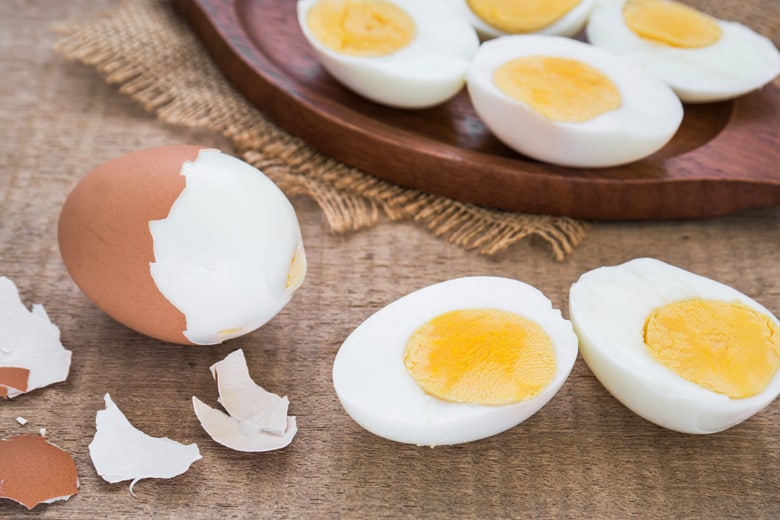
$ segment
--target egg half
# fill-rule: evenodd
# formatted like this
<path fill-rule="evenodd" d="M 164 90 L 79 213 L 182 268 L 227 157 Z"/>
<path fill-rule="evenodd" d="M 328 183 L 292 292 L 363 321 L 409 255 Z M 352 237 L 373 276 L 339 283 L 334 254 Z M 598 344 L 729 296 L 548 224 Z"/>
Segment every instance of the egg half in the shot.
<path fill-rule="evenodd" d="M 368 318 L 349 335 L 338 351 L 333 366 L 333 382 L 336 393 L 346 412 L 362 427 L 379 436 L 398 442 L 430 446 L 465 443 L 497 434 L 515 426 L 535 413 L 553 397 L 567 379 L 577 356 L 577 339 L 570 324 L 540 291 L 522 282 L 505 278 L 475 276 L 449 280 L 417 290 L 391 303 Z"/>
<path fill-rule="evenodd" d="M 718 432 L 739 424 L 770 404 L 780 393 L 780 322 L 765 308 L 739 291 L 715 281 L 651 258 L 640 258 L 615 266 L 598 268 L 582 275 L 570 290 L 570 318 L 580 339 L 580 352 L 593 373 L 612 395 L 640 416 L 660 426 L 685 433 L 706 434 Z"/>
<path fill-rule="evenodd" d="M 771 40 L 738 23 L 720 20 L 677 2 L 669 0 L 600 0 L 592 11 L 586 30 L 589 41 L 593 44 L 619 54 L 640 64 L 669 84 L 684 102 L 713 102 L 733 98 L 759 88 L 773 80 L 780 72 L 780 54 Z"/>
<path fill-rule="evenodd" d="M 114 319 L 139 332 L 164 341 L 183 344 L 214 344 L 249 333 L 267 322 L 287 304 L 304 279 L 306 260 L 299 225 L 291 203 L 273 182 L 250 164 L 214 149 L 191 146 L 166 146 L 126 154 L 97 167 L 78 182 L 66 199 L 59 216 L 58 241 L 64 263 L 73 280 L 94 303 Z"/>
<path fill-rule="evenodd" d="M 424 108 L 443 103 L 463 89 L 465 69 L 480 44 L 475 30 L 442 0 L 427 0 L 423 2 L 412 0 L 299 0 L 297 7 L 299 25 L 320 62 L 331 75 L 345 86 L 358 94 L 375 102 L 397 108 Z"/>
<path fill-rule="evenodd" d="M 511 34 L 538 34 L 555 35 L 571 37 L 581 31 L 596 0 L 452 0 L 452 4 L 474 27 L 481 38 L 488 39 Z"/>
<path fill-rule="evenodd" d="M 482 44 L 467 72 L 467 88 L 475 111 L 497 138 L 513 149 L 531 158 L 555 164 L 578 167 L 605 167 L 631 162 L 647 156 L 664 146 L 675 134 L 682 120 L 683 110 L 680 101 L 666 84 L 627 60 L 606 51 L 572 39 L 554 36 L 524 35 L 500 37 Z"/>

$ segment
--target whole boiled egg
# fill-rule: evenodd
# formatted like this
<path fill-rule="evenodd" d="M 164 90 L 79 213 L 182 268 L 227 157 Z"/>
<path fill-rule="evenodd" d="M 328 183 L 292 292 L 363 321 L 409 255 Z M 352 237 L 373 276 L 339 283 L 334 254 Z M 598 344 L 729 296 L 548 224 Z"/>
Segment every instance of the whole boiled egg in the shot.
<path fill-rule="evenodd" d="M 443 103 L 463 88 L 465 71 L 480 42 L 474 29 L 442 0 L 299 0 L 297 7 L 299 25 L 322 65 L 338 81 L 361 96 L 381 104 L 399 108 L 423 108 Z"/>
<path fill-rule="evenodd" d="M 571 37 L 581 31 L 596 0 L 453 0 L 453 6 L 469 20 L 483 40 L 511 34 L 540 34 L 566 36 Z"/>
<path fill-rule="evenodd" d="M 368 318 L 350 334 L 339 349 L 333 365 L 333 382 L 336 393 L 346 412 L 360 425 L 374 434 L 398 442 L 430 446 L 455 444 L 473 441 L 497 434 L 515 426 L 535 413 L 553 397 L 567 379 L 577 356 L 577 339 L 570 324 L 540 291 L 520 281 L 497 277 L 475 276 L 449 280 L 417 290 L 391 303 Z"/>
<path fill-rule="evenodd" d="M 73 280 L 96 305 L 119 322 L 136 331 L 161 340 L 181 344 L 215 344 L 251 332 L 267 322 L 287 304 L 304 279 L 306 259 L 296 214 L 288 199 L 270 179 L 248 163 L 214 149 L 191 146 L 165 146 L 129 153 L 97 167 L 78 182 L 66 199 L 59 216 L 58 239 L 62 259 Z"/>
<path fill-rule="evenodd" d="M 602 49 L 564 37 L 537 35 L 502 36 L 483 43 L 467 71 L 467 89 L 476 112 L 496 137 L 519 153 L 544 162 L 575 167 L 606 167 L 636 161 L 653 153 L 665 145 L 675 134 L 682 120 L 683 110 L 679 99 L 665 83 L 627 60 Z"/>
<path fill-rule="evenodd" d="M 570 318 L 579 337 L 582 356 L 594 374 L 613 396 L 640 416 L 660 426 L 685 433 L 706 434 L 718 432 L 738 424 L 768 406 L 780 393 L 780 323 L 772 313 L 751 298 L 728 286 L 655 259 L 639 258 L 620 265 L 599 268 L 583 274 L 570 290 Z"/>
<path fill-rule="evenodd" d="M 673 0 L 600 0 L 591 14 L 586 31 L 590 43 L 622 55 L 640 64 L 669 84 L 684 102 L 712 102 L 733 98 L 757 89 L 773 80 L 780 72 L 780 53 L 769 39 L 738 23 L 720 20 Z"/>

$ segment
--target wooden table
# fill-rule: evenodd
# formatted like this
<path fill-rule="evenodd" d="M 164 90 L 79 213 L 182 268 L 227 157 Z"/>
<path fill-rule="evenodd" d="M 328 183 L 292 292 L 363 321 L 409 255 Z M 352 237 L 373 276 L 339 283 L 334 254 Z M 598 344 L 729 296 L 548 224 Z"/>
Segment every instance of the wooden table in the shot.
<path fill-rule="evenodd" d="M 50 49 L 57 36 L 51 30 L 51 22 L 90 16 L 116 3 L 110 0 L 6 0 L 0 3 L 0 273 L 16 281 L 25 304 L 43 303 L 74 357 L 68 381 L 0 404 L 0 437 L 46 428 L 50 440 L 74 455 L 80 478 L 80 493 L 67 501 L 37 508 L 31 513 L 11 501 L 0 500 L 1 518 L 267 518 L 531 518 L 780 518 L 780 400 L 734 429 L 708 436 L 692 436 L 661 429 L 636 416 L 608 394 L 580 358 L 562 391 L 533 418 L 503 434 L 471 444 L 431 449 L 391 443 L 364 431 L 344 413 L 333 391 L 330 376 L 333 358 L 342 341 L 359 323 L 381 307 L 414 289 L 455 276 L 483 274 L 517 278 L 540 288 L 566 316 L 568 287 L 586 270 L 640 256 L 652 256 L 732 285 L 780 315 L 780 206 L 704 221 L 595 223 L 583 243 L 564 261 L 556 262 L 542 241 L 523 241 L 497 257 L 483 257 L 448 244 L 410 223 L 389 223 L 345 237 L 330 234 L 317 206 L 307 198 L 292 198 L 301 223 L 309 261 L 307 280 L 290 304 L 272 322 L 250 335 L 216 347 L 189 348 L 159 343 L 123 328 L 92 305 L 71 281 L 62 264 L 56 244 L 56 224 L 60 206 L 76 181 L 94 166 L 126 152 L 162 144 L 194 143 L 230 149 L 228 143 L 212 133 L 166 126 L 108 86 L 89 67 L 63 61 Z M 208 367 L 237 348 L 244 348 L 252 377 L 271 391 L 288 395 L 300 429 L 291 447 L 267 454 L 241 454 L 215 444 L 200 427 L 189 402 L 192 395 L 214 404 L 217 394 Z M 95 432 L 95 415 L 107 391 L 133 424 L 148 434 L 198 444 L 204 458 L 173 480 L 144 480 L 135 486 L 136 498 L 129 494 L 127 483 L 110 485 L 97 476 L 86 449 Z M 23 427 L 16 422 L 17 415 L 30 421 Z"/>

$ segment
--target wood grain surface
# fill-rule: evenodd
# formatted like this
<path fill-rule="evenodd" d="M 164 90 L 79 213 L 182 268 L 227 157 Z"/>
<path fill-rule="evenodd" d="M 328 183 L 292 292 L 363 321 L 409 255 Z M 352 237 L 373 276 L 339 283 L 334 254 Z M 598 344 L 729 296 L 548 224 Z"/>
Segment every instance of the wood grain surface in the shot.
<path fill-rule="evenodd" d="M 734 429 L 708 436 L 690 436 L 661 429 L 635 416 L 607 393 L 580 358 L 559 394 L 537 414 L 511 431 L 485 440 L 453 447 L 421 448 L 384 441 L 361 429 L 343 412 L 333 391 L 329 372 L 338 346 L 359 323 L 387 303 L 421 286 L 456 276 L 482 274 L 514 277 L 540 288 L 566 316 L 568 288 L 585 270 L 650 255 L 732 285 L 780 315 L 780 207 L 751 210 L 713 219 L 595 223 L 586 239 L 565 261 L 555 262 L 542 241 L 524 241 L 496 257 L 482 257 L 444 242 L 411 223 L 384 223 L 376 228 L 345 236 L 328 235 L 319 209 L 310 199 L 294 198 L 309 259 L 307 279 L 291 303 L 267 325 L 248 336 L 218 347 L 181 347 L 156 342 L 123 328 L 92 305 L 68 278 L 56 246 L 56 221 L 66 194 L 85 173 L 109 159 L 137 149 L 166 144 L 191 143 L 230 149 L 220 135 L 162 125 L 84 66 L 64 62 L 51 50 L 53 21 L 88 18 L 117 3 L 112 0 L 4 0 L 0 6 L 0 271 L 17 283 L 25 304 L 42 303 L 62 332 L 62 343 L 74 353 L 68 381 L 0 404 L 0 437 L 47 429 L 49 440 L 73 454 L 80 476 L 81 491 L 69 501 L 38 507 L 31 512 L 10 501 L 0 500 L 0 518 L 325 518 L 751 518 L 780 519 L 780 400 Z M 298 417 L 299 434 L 286 450 L 264 454 L 240 454 L 217 445 L 201 429 L 189 403 L 193 394 L 214 405 L 217 395 L 208 366 L 238 348 L 244 348 L 252 377 L 271 391 L 290 396 L 290 412 Z M 136 485 L 134 498 L 125 484 L 107 484 L 95 472 L 87 448 L 95 432 L 95 415 L 106 391 L 135 426 L 151 435 L 198 443 L 203 457 L 187 473 L 170 480 L 144 480 Z M 30 421 L 23 427 L 16 422 L 17 415 Z"/>
<path fill-rule="evenodd" d="M 671 142 L 648 158 L 622 166 L 585 169 L 555 166 L 531 160 L 512 151 L 495 138 L 476 114 L 464 89 L 449 102 L 426 110 L 399 110 L 378 105 L 350 92 L 329 75 L 319 63 L 299 28 L 294 3 L 286 0 L 174 0 L 174 4 L 184 14 L 233 85 L 278 124 L 322 152 L 372 174 L 409 187 L 495 208 L 596 219 L 635 219 L 696 218 L 727 214 L 741 209 L 780 204 L 780 149 L 775 145 L 780 139 L 780 88 L 773 85 L 732 102 L 686 105 L 683 123 Z"/>

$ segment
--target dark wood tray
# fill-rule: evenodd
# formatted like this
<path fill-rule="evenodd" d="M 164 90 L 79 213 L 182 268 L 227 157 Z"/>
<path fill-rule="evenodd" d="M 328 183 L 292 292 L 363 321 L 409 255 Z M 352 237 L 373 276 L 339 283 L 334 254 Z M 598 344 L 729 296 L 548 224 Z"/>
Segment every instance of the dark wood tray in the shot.
<path fill-rule="evenodd" d="M 174 5 L 190 24 L 228 80 L 254 105 L 281 127 L 323 153 L 373 175 L 412 188 L 498 209 L 596 219 L 645 219 L 700 218 L 726 214 L 742 209 L 780 204 L 780 88 L 775 84 L 730 102 L 686 106 L 683 125 L 668 146 L 647 159 L 623 166 L 599 169 L 577 169 L 543 164 L 520 155 L 499 142 L 476 116 L 465 91 L 441 106 L 423 110 L 398 110 L 377 105 L 346 90 L 321 67 L 297 25 L 295 0 L 173 0 Z"/>

